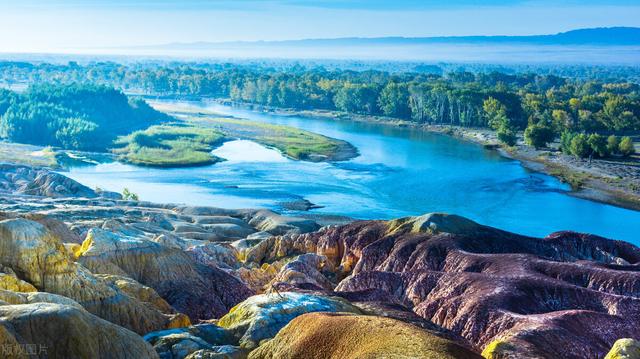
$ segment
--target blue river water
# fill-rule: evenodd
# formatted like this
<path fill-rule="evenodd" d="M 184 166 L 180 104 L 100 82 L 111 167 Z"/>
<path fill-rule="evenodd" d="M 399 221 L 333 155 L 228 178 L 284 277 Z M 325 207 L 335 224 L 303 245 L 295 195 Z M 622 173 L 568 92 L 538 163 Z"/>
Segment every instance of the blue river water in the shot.
<path fill-rule="evenodd" d="M 216 104 L 192 103 L 220 113 L 275 124 L 285 124 L 347 141 L 358 148 L 360 155 L 350 161 L 331 163 L 314 163 L 289 160 L 272 151 L 247 141 L 229 142 L 215 152 L 228 161 L 204 167 L 173 169 L 155 169 L 112 163 L 72 168 L 67 175 L 87 185 L 118 191 L 125 187 L 138 194 L 144 200 L 235 208 L 267 207 L 286 213 L 281 203 L 303 198 L 323 207 L 310 213 L 334 214 L 364 219 L 386 219 L 432 212 L 445 212 L 458 214 L 484 224 L 527 235 L 542 236 L 558 230 L 572 230 L 591 233 L 640 244 L 640 212 L 629 210 L 568 196 L 569 187 L 550 176 L 528 171 L 517 161 L 503 158 L 494 151 L 449 137 L 413 129 L 347 121 L 289 116 L 250 111 Z"/>

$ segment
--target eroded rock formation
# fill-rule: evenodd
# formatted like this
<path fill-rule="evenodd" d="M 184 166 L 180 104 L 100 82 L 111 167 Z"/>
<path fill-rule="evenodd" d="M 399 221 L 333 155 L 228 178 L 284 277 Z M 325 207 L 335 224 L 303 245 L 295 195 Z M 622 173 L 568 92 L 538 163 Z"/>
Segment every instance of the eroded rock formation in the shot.
<path fill-rule="evenodd" d="M 174 308 L 190 316 L 192 320 L 215 318 L 224 315 L 232 307 L 253 293 L 237 278 L 215 267 L 200 264 L 182 250 L 172 248 L 138 237 L 131 237 L 121 233 L 115 233 L 95 228 L 89 231 L 78 255 L 78 261 L 94 273 L 126 276 L 152 288 Z"/>
<path fill-rule="evenodd" d="M 481 358 L 480 355 L 461 345 L 452 341 L 438 337 L 410 324 L 387 318 L 339 313 L 310 313 L 295 318 L 272 339 L 250 353 L 249 359 L 282 359 L 305 358 L 314 359 L 375 358 L 439 358 L 443 359 L 466 358 L 470 359 Z"/>
<path fill-rule="evenodd" d="M 640 249 L 628 243 L 608 240 L 600 237 L 567 232 L 556 233 L 542 239 L 521 236 L 476 224 L 460 217 L 437 214 L 386 222 L 376 221 L 357 222 L 341 227 L 327 228 L 316 233 L 292 239 L 292 243 L 313 243 L 305 246 L 327 255 L 346 277 L 335 289 L 339 292 L 383 291 L 424 318 L 466 338 L 480 350 L 494 357 L 551 357 L 578 358 L 604 356 L 614 342 L 620 337 L 637 337 L 640 317 Z"/>
<path fill-rule="evenodd" d="M 77 302 L 90 312 L 112 322 L 140 333 L 144 333 L 163 328 L 171 321 L 169 317 L 133 298 L 96 277 L 84 267 L 72 261 L 63 245 L 61 240 L 39 223 L 23 219 L 0 220 L 0 264 L 11 269 L 17 276 L 40 291 L 54 293 L 71 299 Z"/>
<path fill-rule="evenodd" d="M 82 309 L 75 306 L 47 303 L 35 303 L 19 305 L 0 305 L 0 345 L 2 349 L 2 358 L 65 358 L 154 359 L 158 358 L 156 351 L 137 334 L 124 328 L 97 317 Z"/>

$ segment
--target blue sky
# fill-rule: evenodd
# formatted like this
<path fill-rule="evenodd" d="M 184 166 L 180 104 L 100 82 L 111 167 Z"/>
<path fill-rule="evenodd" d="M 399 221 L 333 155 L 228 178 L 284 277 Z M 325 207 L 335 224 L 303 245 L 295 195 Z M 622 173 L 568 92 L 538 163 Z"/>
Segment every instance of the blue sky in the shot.
<path fill-rule="evenodd" d="M 552 33 L 578 28 L 608 26 L 640 26 L 640 1 L 620 0 L 546 1 L 484 1 L 462 0 L 445 1 L 423 0 L 212 0 L 136 0 L 0 0 L 0 52 L 66 51 L 72 49 L 158 44 L 176 42 L 250 40 L 275 40 L 309 38 L 400 36 L 480 35 L 519 35 Z"/>

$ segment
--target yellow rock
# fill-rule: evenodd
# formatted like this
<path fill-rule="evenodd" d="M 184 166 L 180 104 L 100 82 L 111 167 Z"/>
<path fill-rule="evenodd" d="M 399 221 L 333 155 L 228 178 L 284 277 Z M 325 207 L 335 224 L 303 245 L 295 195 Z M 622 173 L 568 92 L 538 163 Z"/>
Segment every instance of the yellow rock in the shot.
<path fill-rule="evenodd" d="M 173 313 L 174 309 L 161 297 L 157 293 L 153 288 L 144 285 L 128 277 L 108 274 L 96 274 L 95 276 L 117 287 L 128 295 L 137 299 L 143 302 L 151 304 L 161 312 L 164 313 Z"/>
<path fill-rule="evenodd" d="M 172 316 L 167 326 L 167 329 L 181 328 L 188 327 L 192 324 L 190 319 L 187 315 L 180 313 L 179 313 Z"/>
<path fill-rule="evenodd" d="M 18 278 L 14 274 L 0 273 L 0 289 L 5 290 L 16 292 L 35 292 L 38 290 L 34 286 L 29 283 Z"/>
<path fill-rule="evenodd" d="M 153 307 L 125 294 L 120 290 L 109 285 L 78 263 L 72 261 L 58 235 L 51 232 L 40 223 L 23 219 L 9 219 L 0 222 L 0 265 L 10 268 L 20 275 L 20 279 L 30 283 L 40 291 L 56 294 L 69 298 L 83 306 L 86 310 L 112 322 L 137 332 L 143 333 L 164 328 L 168 322 L 168 317 Z"/>
<path fill-rule="evenodd" d="M 482 352 L 482 356 L 487 359 L 499 359 L 503 358 L 508 357 L 510 352 L 511 352 L 515 349 L 513 345 L 504 340 L 495 340 L 486 346 Z"/>
<path fill-rule="evenodd" d="M 620 339 L 615 342 L 612 348 L 606 356 L 605 359 L 640 359 L 640 341 L 628 338 Z"/>
<path fill-rule="evenodd" d="M 483 226 L 479 224 L 460 216 L 443 213 L 430 213 L 421 216 L 413 217 L 408 217 L 392 220 L 388 222 L 388 229 L 389 233 L 403 232 L 418 233 L 428 233 L 432 234 L 441 233 L 447 233 L 458 234 L 473 233 Z"/>
<path fill-rule="evenodd" d="M 463 358 L 467 359 L 482 358 L 478 354 L 459 344 L 437 336 L 410 324 L 389 318 L 338 313 L 310 313 L 295 318 L 271 340 L 266 342 L 249 354 L 250 359 L 276 358 L 281 359 L 306 358 L 313 359 L 386 358 L 429 358 L 446 359 Z"/>
<path fill-rule="evenodd" d="M 77 259 L 81 254 L 80 252 L 82 247 L 81 244 L 75 243 L 64 243 L 64 246 L 67 251 L 67 252 L 73 260 Z"/>
<path fill-rule="evenodd" d="M 276 276 L 287 260 L 281 260 L 270 264 L 268 263 L 264 263 L 258 268 L 247 268 L 241 267 L 236 272 L 239 277 L 246 283 L 248 287 L 258 294 L 264 293 L 268 288 L 270 283 Z"/>

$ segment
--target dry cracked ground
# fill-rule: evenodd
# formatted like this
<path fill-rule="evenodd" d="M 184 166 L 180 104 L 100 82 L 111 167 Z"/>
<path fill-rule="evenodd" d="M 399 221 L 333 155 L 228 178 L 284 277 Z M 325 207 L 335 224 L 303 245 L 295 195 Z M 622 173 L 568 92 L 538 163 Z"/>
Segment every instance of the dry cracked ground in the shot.
<path fill-rule="evenodd" d="M 12 358 L 434 358 L 640 358 L 640 248 L 625 242 L 570 232 L 553 233 L 544 238 L 526 237 L 480 225 L 456 215 L 432 214 L 389 221 L 357 221 L 341 226 L 321 226 L 309 219 L 284 217 L 267 210 L 230 210 L 122 200 L 118 193 L 96 192 L 55 172 L 24 166 L 0 164 L 0 357 Z"/>

